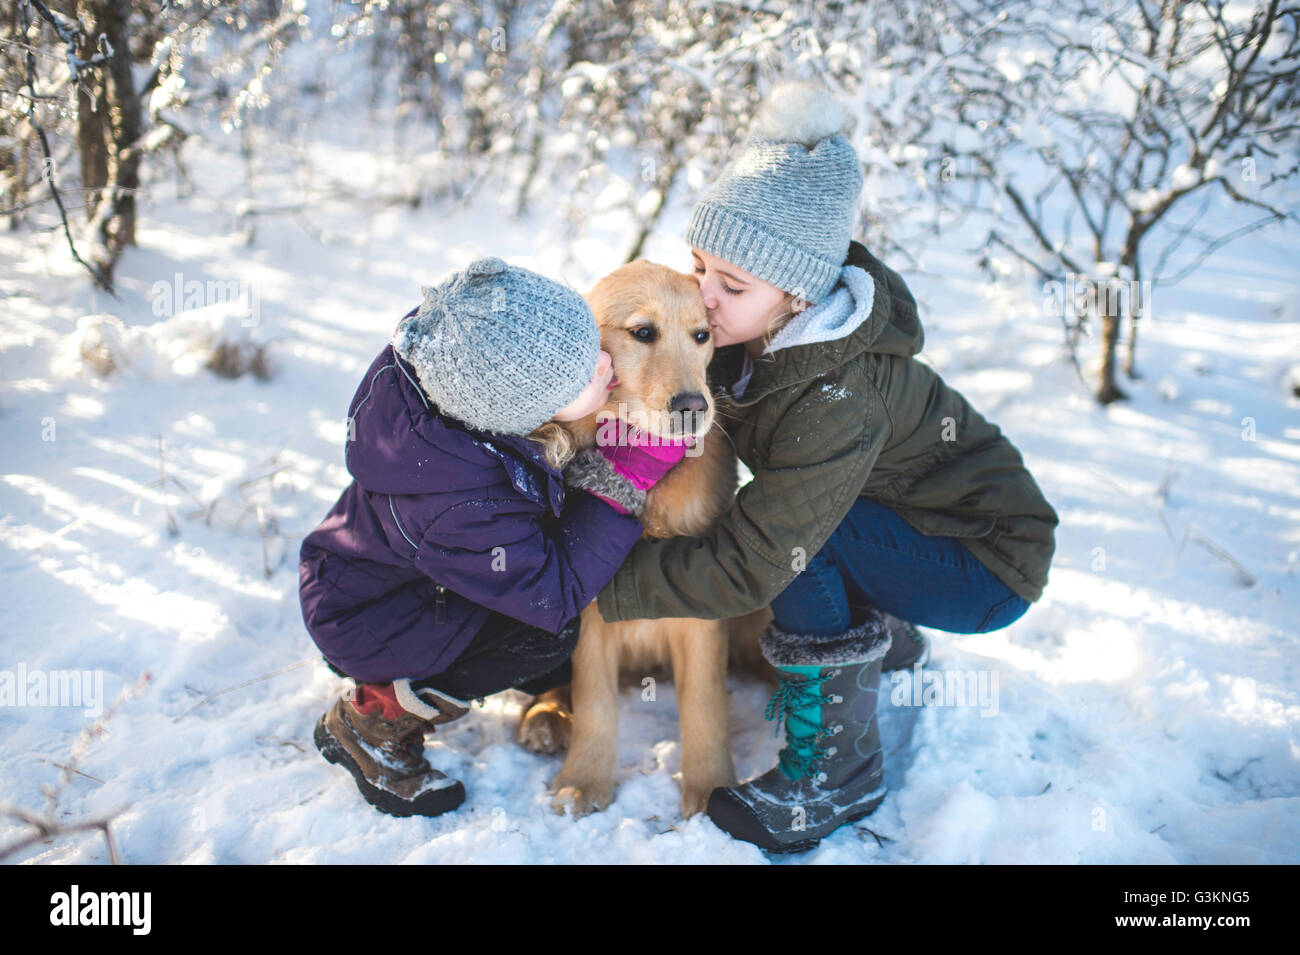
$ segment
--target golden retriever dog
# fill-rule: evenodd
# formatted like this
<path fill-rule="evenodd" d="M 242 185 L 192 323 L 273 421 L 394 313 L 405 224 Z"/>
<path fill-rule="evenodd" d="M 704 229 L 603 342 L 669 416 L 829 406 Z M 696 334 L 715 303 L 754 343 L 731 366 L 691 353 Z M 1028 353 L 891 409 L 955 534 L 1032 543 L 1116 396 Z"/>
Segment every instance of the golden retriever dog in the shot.
<path fill-rule="evenodd" d="M 677 692 L 682 741 L 682 814 L 687 817 L 704 809 L 712 789 L 737 785 L 729 738 L 726 679 L 730 643 L 752 663 L 757 663 L 757 638 L 771 616 L 767 608 L 733 621 L 679 618 L 606 622 L 594 601 L 582 611 L 579 640 L 572 659 L 572 686 L 542 694 L 527 708 L 519 726 L 518 741 L 535 752 L 554 753 L 568 746 L 566 762 L 549 787 L 557 813 L 571 806 L 575 817 L 606 808 L 613 799 L 620 677 L 635 684 L 670 662 Z M 662 438 L 696 437 L 696 446 L 649 492 L 642 520 L 645 537 L 700 536 L 730 507 L 737 485 L 736 457 L 710 396 L 705 372 L 715 349 L 696 281 L 690 276 L 639 258 L 603 278 L 586 297 L 601 327 L 602 347 L 611 354 L 618 382 L 602 412 L 568 426 L 580 447 L 595 446 L 599 414 L 613 414 Z"/>

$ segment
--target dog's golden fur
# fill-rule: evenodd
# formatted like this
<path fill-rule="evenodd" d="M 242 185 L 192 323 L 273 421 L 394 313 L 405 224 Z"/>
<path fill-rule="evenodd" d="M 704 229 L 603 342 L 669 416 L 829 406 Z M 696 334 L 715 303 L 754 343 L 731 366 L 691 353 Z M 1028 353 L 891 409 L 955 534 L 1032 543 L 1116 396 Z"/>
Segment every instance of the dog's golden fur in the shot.
<path fill-rule="evenodd" d="M 607 807 L 613 797 L 620 675 L 636 683 L 671 662 L 678 700 L 682 737 L 682 812 L 687 817 L 703 809 L 714 787 L 737 785 L 728 732 L 726 677 L 729 645 L 733 660 L 761 668 L 756 638 L 771 617 L 767 607 L 734 621 L 679 618 L 605 622 L 594 600 L 582 613 L 580 638 L 572 660 L 573 684 L 541 695 L 527 708 L 519 728 L 519 742 L 537 752 L 556 752 L 568 745 L 566 763 L 550 785 L 557 812 L 571 805 L 576 816 Z M 649 493 L 642 519 L 645 537 L 702 536 L 731 505 L 737 482 L 736 460 L 709 393 L 706 370 L 714 350 L 705 312 L 693 277 L 638 259 L 603 278 L 587 297 L 602 331 L 602 347 L 611 354 L 618 383 L 604 409 L 664 438 L 695 434 L 699 443 Z M 598 422 L 596 414 L 568 426 L 578 447 L 595 446 Z M 674 399 L 704 408 L 694 417 L 671 412 Z"/>

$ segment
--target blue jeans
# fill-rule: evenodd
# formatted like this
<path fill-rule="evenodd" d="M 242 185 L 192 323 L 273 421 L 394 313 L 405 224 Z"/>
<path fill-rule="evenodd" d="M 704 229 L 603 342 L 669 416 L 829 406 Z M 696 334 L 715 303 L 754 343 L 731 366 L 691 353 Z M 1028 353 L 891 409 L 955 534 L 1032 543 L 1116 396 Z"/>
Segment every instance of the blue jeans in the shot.
<path fill-rule="evenodd" d="M 771 605 L 777 626 L 791 633 L 828 635 L 841 633 L 862 619 L 849 605 L 870 606 L 917 625 L 958 633 L 981 633 L 1001 629 L 1021 617 L 1030 605 L 980 562 L 957 538 L 921 534 L 885 505 L 860 497 L 823 547 Z"/>

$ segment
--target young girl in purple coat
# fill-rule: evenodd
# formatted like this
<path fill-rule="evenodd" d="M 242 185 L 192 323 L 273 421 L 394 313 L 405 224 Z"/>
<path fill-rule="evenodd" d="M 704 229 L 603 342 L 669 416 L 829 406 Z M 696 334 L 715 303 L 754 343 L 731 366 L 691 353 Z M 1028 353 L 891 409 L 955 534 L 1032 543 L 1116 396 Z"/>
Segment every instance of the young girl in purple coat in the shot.
<path fill-rule="evenodd" d="M 350 770 L 365 800 L 391 815 L 436 815 L 458 807 L 466 796 L 463 785 L 432 768 L 423 757 L 424 733 L 467 714 L 470 701 L 511 687 L 535 694 L 570 681 L 568 659 L 577 643 L 579 613 L 611 579 L 642 532 L 639 519 L 647 491 L 685 454 L 686 446 L 659 441 L 575 451 L 562 424 L 600 411 L 615 380 L 594 316 L 580 294 L 533 272 L 487 257 L 423 290 L 423 304 L 403 317 L 390 341 L 368 369 L 350 405 L 345 460 L 353 479 L 319 526 L 304 539 L 300 555 L 300 598 L 305 625 L 332 670 L 357 682 L 319 719 L 313 738 L 325 758 Z"/>

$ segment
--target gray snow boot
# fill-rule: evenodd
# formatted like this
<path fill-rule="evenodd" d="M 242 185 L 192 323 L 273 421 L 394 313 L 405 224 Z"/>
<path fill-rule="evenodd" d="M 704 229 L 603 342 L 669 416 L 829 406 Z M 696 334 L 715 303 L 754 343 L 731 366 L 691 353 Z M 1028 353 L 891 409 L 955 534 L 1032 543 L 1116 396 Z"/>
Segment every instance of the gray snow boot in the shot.
<path fill-rule="evenodd" d="M 855 627 L 875 613 L 882 614 L 891 636 L 891 646 L 885 656 L 882 668 L 884 672 L 910 668 L 915 665 L 925 666 L 930 656 L 930 644 L 913 624 L 878 610 L 871 604 L 859 603 L 849 600 L 850 614 Z"/>
<path fill-rule="evenodd" d="M 829 636 L 792 634 L 771 623 L 761 638 L 762 655 L 777 669 L 781 684 L 769 703 L 765 716 L 785 725 L 787 745 L 780 753 L 778 767 L 738 787 L 714 789 L 706 811 L 715 824 L 734 837 L 775 853 L 802 852 L 812 848 L 839 826 L 872 813 L 884 799 L 883 754 L 876 713 L 883 660 L 890 647 L 890 634 L 882 613 L 873 610 L 864 622 L 840 634 Z"/>
<path fill-rule="evenodd" d="M 884 617 L 891 636 L 891 647 L 884 659 L 882 668 L 885 672 L 910 668 L 915 665 L 926 666 L 930 656 L 930 644 L 914 625 L 886 613 Z"/>

